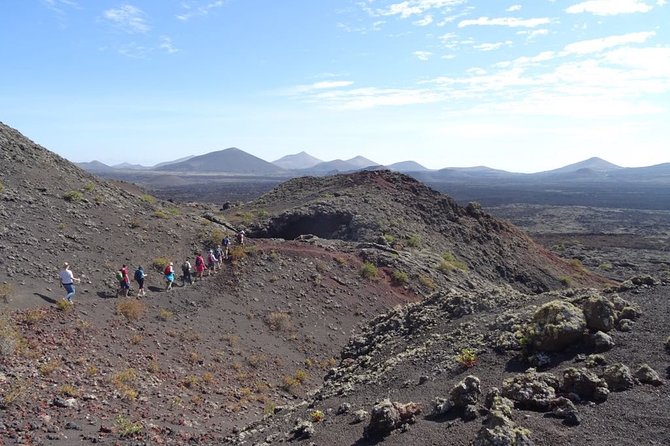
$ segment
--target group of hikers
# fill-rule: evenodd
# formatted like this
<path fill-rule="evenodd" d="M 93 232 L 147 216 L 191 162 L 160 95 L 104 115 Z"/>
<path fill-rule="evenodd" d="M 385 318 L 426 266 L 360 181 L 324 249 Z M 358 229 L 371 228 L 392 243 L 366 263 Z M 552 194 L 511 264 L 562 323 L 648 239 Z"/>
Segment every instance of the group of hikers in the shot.
<path fill-rule="evenodd" d="M 183 287 L 187 283 L 191 285 L 198 279 L 202 280 L 206 271 L 208 276 L 221 269 L 224 261 L 230 258 L 231 239 L 227 234 L 216 248 L 208 250 L 205 256 L 200 253 L 196 253 L 193 267 L 187 258 L 181 266 L 182 274 L 181 278 Z M 61 284 L 68 294 L 63 299 L 72 304 L 72 298 L 75 293 L 74 283 L 79 283 L 80 279 L 75 277 L 70 268 L 68 262 L 64 262 L 63 270 L 59 273 Z M 129 297 L 130 291 L 130 275 L 128 266 L 125 264 L 117 271 L 115 276 L 118 286 L 116 297 L 122 296 Z M 146 274 L 142 266 L 138 266 L 134 273 L 133 277 L 138 286 L 137 298 L 146 296 L 145 283 Z M 166 285 L 165 290 L 170 292 L 176 277 L 173 262 L 167 262 L 164 269 L 163 274 Z M 245 231 L 238 232 L 236 238 L 237 244 L 245 245 Z"/>

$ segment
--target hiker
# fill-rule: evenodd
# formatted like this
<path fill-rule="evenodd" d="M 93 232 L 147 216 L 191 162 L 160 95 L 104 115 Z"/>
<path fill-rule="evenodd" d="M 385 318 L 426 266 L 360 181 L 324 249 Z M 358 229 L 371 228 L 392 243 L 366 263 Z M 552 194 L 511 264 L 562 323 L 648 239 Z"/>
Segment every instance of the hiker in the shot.
<path fill-rule="evenodd" d="M 229 251 L 230 239 L 228 235 L 227 235 L 223 238 L 222 242 L 223 250 L 223 259 L 228 259 L 229 257 Z"/>
<path fill-rule="evenodd" d="M 205 269 L 205 264 L 204 259 L 201 254 L 197 253 L 195 257 L 195 262 L 196 278 L 203 279 L 203 273 Z"/>
<path fill-rule="evenodd" d="M 146 294 L 144 286 L 145 277 L 147 276 L 144 271 L 142 266 L 139 266 L 135 272 L 134 274 L 134 278 L 135 280 L 138 284 L 138 292 L 137 297 L 146 296 Z"/>
<path fill-rule="evenodd" d="M 214 252 L 215 260 L 216 258 L 217 268 L 221 269 L 223 261 L 223 253 L 222 249 L 220 245 L 218 245 Z"/>
<path fill-rule="evenodd" d="M 166 291 L 170 291 L 172 289 L 172 285 L 175 277 L 174 274 L 173 262 L 170 262 L 166 267 L 164 273 L 166 284 Z"/>
<path fill-rule="evenodd" d="M 240 245 L 244 245 L 245 243 L 245 232 L 246 231 L 242 230 L 237 234 L 237 240 Z"/>
<path fill-rule="evenodd" d="M 213 250 L 210 249 L 208 253 L 207 259 L 208 275 L 208 276 L 212 274 L 215 269 L 216 261 L 216 259 L 214 255 Z"/>
<path fill-rule="evenodd" d="M 193 282 L 191 271 L 191 265 L 190 263 L 187 259 L 182 265 L 182 286 L 184 286 L 187 281 L 192 286 Z"/>
<path fill-rule="evenodd" d="M 128 297 L 130 289 L 130 285 L 129 272 L 127 265 L 123 264 L 121 269 L 116 273 L 116 277 L 119 283 L 119 288 L 117 292 L 116 296 L 123 295 L 126 297 Z"/>
<path fill-rule="evenodd" d="M 59 275 L 62 287 L 66 290 L 67 294 L 63 299 L 64 300 L 71 304 L 73 303 L 72 298 L 75 294 L 75 290 L 74 283 L 80 283 L 81 280 L 79 278 L 75 278 L 72 272 L 69 267 L 69 263 L 64 261 L 64 269 L 58 273 Z"/>

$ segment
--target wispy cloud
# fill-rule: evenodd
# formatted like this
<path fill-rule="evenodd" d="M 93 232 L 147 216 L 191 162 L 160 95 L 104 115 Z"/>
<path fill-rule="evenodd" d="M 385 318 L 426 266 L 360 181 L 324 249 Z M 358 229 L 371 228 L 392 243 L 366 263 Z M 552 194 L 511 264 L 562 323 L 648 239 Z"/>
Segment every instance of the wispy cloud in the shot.
<path fill-rule="evenodd" d="M 546 17 L 542 18 L 520 19 L 519 18 L 507 17 L 492 18 L 486 17 L 481 17 L 477 19 L 469 19 L 459 22 L 458 27 L 461 28 L 469 26 L 496 26 L 519 27 L 533 28 L 541 25 L 545 25 L 551 23 L 551 19 Z"/>
<path fill-rule="evenodd" d="M 418 26 L 425 26 L 429 25 L 433 22 L 433 18 L 431 15 L 427 15 L 422 19 L 418 20 L 412 23 Z"/>
<path fill-rule="evenodd" d="M 516 4 L 514 5 L 512 5 L 505 10 L 508 12 L 514 12 L 519 11 L 522 9 L 522 5 Z"/>
<path fill-rule="evenodd" d="M 65 14 L 67 8 L 76 9 L 80 8 L 77 2 L 73 0 L 42 0 L 43 4 L 48 8 L 53 11 L 61 15 Z"/>
<path fill-rule="evenodd" d="M 472 46 L 476 49 L 480 51 L 484 51 L 484 52 L 496 50 L 504 46 L 508 46 L 512 45 L 513 41 L 507 40 L 509 41 L 490 43 L 485 43 L 479 44 Z"/>
<path fill-rule="evenodd" d="M 414 57 L 415 55 L 419 60 L 423 61 L 425 61 L 429 60 L 430 56 L 432 56 L 432 52 L 426 51 L 417 51 L 413 52 Z"/>
<path fill-rule="evenodd" d="M 138 44 L 134 42 L 118 47 L 118 53 L 126 57 L 133 59 L 142 59 L 146 58 L 151 51 L 151 48 Z"/>
<path fill-rule="evenodd" d="M 188 1 L 182 1 L 181 6 L 184 11 L 175 17 L 180 20 L 185 21 L 195 17 L 200 17 L 208 15 L 212 10 L 223 7 L 226 3 L 226 0 L 219 0 L 215 1 L 204 2 Z"/>
<path fill-rule="evenodd" d="M 547 29 L 533 29 L 531 30 L 521 30 L 517 31 L 518 36 L 519 35 L 525 35 L 529 41 L 543 35 L 547 35 L 550 31 Z"/>
<path fill-rule="evenodd" d="M 329 80 L 327 81 L 321 81 L 310 84 L 299 85 L 280 90 L 278 93 L 284 95 L 292 95 L 309 94 L 320 91 L 340 88 L 352 86 L 353 81 L 337 80 Z"/>
<path fill-rule="evenodd" d="M 150 27 L 146 20 L 144 12 L 140 9 L 132 5 L 127 4 L 118 8 L 105 10 L 102 16 L 110 22 L 123 31 L 131 34 L 140 33 L 145 33 L 149 31 Z"/>
<path fill-rule="evenodd" d="M 420 15 L 432 10 L 443 10 L 448 11 L 455 6 L 466 3 L 466 0 L 406 0 L 398 3 L 393 3 L 386 7 L 382 8 L 365 8 L 372 16 L 398 16 L 402 18 L 407 18 L 416 15 Z"/>
<path fill-rule="evenodd" d="M 604 50 L 618 46 L 634 43 L 643 43 L 656 34 L 655 32 L 640 32 L 636 33 L 631 33 L 623 35 L 616 35 L 603 38 L 580 41 L 567 45 L 564 50 L 569 54 L 576 54 L 581 55 L 601 52 Z"/>
<path fill-rule="evenodd" d="M 176 53 L 180 50 L 175 47 L 174 46 L 172 40 L 169 36 L 161 36 L 161 42 L 159 46 L 159 48 L 160 48 L 170 54 Z"/>
<path fill-rule="evenodd" d="M 595 15 L 604 16 L 637 13 L 646 13 L 654 8 L 643 0 L 590 0 L 570 6 L 566 10 L 567 13 L 575 14 L 582 13 L 590 13 Z"/>

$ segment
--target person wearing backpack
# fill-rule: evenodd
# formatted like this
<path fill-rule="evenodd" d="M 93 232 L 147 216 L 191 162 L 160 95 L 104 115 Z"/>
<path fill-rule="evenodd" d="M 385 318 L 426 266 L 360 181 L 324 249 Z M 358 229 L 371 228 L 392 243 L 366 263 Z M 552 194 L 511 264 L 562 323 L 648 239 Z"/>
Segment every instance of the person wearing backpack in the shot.
<path fill-rule="evenodd" d="M 214 254 L 216 261 L 217 269 L 221 269 L 223 261 L 223 253 L 222 249 L 220 245 L 219 244 L 215 250 L 214 249 Z"/>
<path fill-rule="evenodd" d="M 128 296 L 130 290 L 130 286 L 129 271 L 127 265 L 124 264 L 120 270 L 116 272 L 116 277 L 119 282 L 119 288 L 117 291 L 117 297 L 120 295 Z"/>
<path fill-rule="evenodd" d="M 187 259 L 182 265 L 182 286 L 184 286 L 187 281 L 192 286 L 193 282 L 191 271 L 191 265 L 190 263 Z"/>
<path fill-rule="evenodd" d="M 216 267 L 216 259 L 214 255 L 213 250 L 210 249 L 208 253 L 207 260 L 208 276 L 212 275 Z"/>
<path fill-rule="evenodd" d="M 166 291 L 170 291 L 172 289 L 172 285 L 175 277 L 174 274 L 173 262 L 170 262 L 166 267 L 164 273 L 165 280 L 166 282 Z"/>
<path fill-rule="evenodd" d="M 195 262 L 196 278 L 203 279 L 203 273 L 205 269 L 205 264 L 204 259 L 201 254 L 197 253 L 195 257 Z"/>
<path fill-rule="evenodd" d="M 223 259 L 227 259 L 229 258 L 229 254 L 230 238 L 227 234 L 223 239 L 222 241 L 223 251 Z"/>
<path fill-rule="evenodd" d="M 144 271 L 142 266 L 139 266 L 135 272 L 134 274 L 134 278 L 135 280 L 138 284 L 138 292 L 137 297 L 146 296 L 146 294 L 144 286 L 145 277 L 147 276 Z"/>

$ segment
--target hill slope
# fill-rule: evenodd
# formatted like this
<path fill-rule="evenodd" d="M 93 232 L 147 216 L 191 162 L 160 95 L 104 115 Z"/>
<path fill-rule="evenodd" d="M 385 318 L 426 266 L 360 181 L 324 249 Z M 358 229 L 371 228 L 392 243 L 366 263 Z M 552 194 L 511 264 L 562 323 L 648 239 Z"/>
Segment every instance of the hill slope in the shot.
<path fill-rule="evenodd" d="M 301 169 L 305 169 L 310 168 L 322 162 L 322 160 L 318 159 L 303 151 L 302 152 L 295 154 L 285 156 L 277 160 L 273 161 L 273 164 L 283 169 L 290 170 Z"/>
<path fill-rule="evenodd" d="M 156 168 L 155 170 L 175 172 L 208 173 L 216 172 L 221 173 L 256 174 L 274 174 L 281 173 L 283 169 L 248 153 L 236 148 L 228 148 L 228 149 L 207 153 L 208 154 L 193 157 L 181 162 L 173 163 Z"/>

